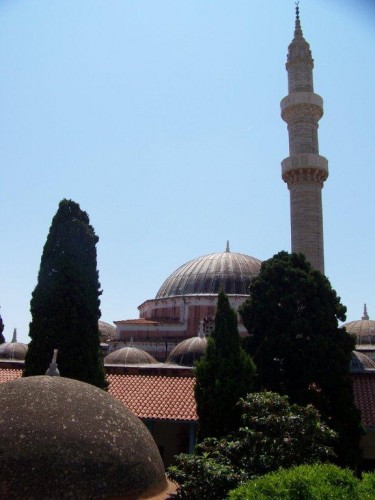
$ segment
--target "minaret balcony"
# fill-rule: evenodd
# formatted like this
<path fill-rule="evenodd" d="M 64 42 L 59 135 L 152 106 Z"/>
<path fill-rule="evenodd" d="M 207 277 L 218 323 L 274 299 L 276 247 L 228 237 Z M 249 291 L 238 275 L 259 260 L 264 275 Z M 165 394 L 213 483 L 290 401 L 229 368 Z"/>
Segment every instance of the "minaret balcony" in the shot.
<path fill-rule="evenodd" d="M 287 157 L 281 162 L 282 170 L 282 177 L 285 182 L 289 182 L 292 173 L 297 171 L 301 173 L 305 172 L 309 172 L 310 174 L 314 171 L 318 178 L 322 181 L 326 180 L 328 176 L 328 160 L 324 157 L 320 155 L 316 154 L 308 153 L 303 153 Z"/>
<path fill-rule="evenodd" d="M 293 92 L 282 99 L 280 103 L 281 111 L 281 115 L 285 122 L 286 120 L 286 114 L 290 115 L 293 111 L 293 108 L 297 109 L 302 106 L 307 106 L 314 110 L 315 107 L 314 115 L 316 115 L 320 118 L 323 114 L 323 99 L 319 95 L 312 92 Z"/>

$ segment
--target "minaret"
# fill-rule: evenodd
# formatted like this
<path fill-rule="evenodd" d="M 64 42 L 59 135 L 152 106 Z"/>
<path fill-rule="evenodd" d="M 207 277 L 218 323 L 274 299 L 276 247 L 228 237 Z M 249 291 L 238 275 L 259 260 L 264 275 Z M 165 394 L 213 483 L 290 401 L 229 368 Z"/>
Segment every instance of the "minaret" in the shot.
<path fill-rule="evenodd" d="M 286 67 L 288 74 L 288 94 L 281 102 L 281 117 L 288 124 L 289 144 L 289 156 L 282 161 L 282 178 L 287 183 L 290 194 L 291 234 L 291 244 L 292 252 L 302 252 L 314 268 L 324 273 L 323 223 L 321 190 L 324 182 L 328 176 L 328 160 L 319 154 L 318 139 L 318 122 L 323 114 L 323 101 L 321 97 L 314 93 L 313 82 L 313 68 L 314 64 L 309 45 L 303 37 L 299 16 L 299 8 L 297 1 L 294 37 L 289 46 Z"/>

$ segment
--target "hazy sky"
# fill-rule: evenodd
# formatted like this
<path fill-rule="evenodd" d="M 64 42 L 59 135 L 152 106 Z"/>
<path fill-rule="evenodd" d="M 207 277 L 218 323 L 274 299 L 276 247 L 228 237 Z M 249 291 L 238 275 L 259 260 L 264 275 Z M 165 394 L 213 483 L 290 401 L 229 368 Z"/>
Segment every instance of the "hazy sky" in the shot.
<path fill-rule="evenodd" d="M 281 120 L 279 101 L 287 94 L 286 53 L 294 31 L 294 1 L 279 0 L 0 0 L 0 204 L 1 226 L 0 303 L 7 341 L 17 326 L 19 340 L 28 342 L 29 302 L 36 283 L 42 251 L 52 219 L 62 198 L 72 198 L 87 212 L 98 236 L 98 266 L 102 288 L 102 319 L 107 322 L 138 317 L 137 305 L 154 296 L 165 279 L 180 265 L 201 255 L 225 250 L 226 240 L 230 240 L 231 250 L 264 259 L 283 249 L 290 251 L 289 192 L 281 177 L 280 161 L 288 155 L 287 125 Z M 348 308 L 348 320 L 360 319 L 365 301 L 370 315 L 375 318 L 374 223 L 375 217 L 375 2 L 356 0 L 302 0 L 300 4 L 302 28 L 313 54 L 315 91 L 324 98 L 324 113 L 319 130 L 320 153 L 329 159 L 330 174 L 323 191 L 326 274 Z"/>

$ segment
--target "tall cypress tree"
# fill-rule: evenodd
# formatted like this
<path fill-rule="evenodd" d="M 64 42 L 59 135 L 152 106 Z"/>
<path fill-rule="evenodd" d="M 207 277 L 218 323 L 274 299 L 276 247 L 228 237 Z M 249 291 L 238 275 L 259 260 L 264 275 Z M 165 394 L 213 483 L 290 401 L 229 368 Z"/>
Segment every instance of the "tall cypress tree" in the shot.
<path fill-rule="evenodd" d="M 4 324 L 1 316 L 0 314 L 0 344 L 5 343 L 5 339 L 3 335 L 4 328 Z"/>
<path fill-rule="evenodd" d="M 254 365 L 250 357 L 240 346 L 240 339 L 238 328 L 237 314 L 231 307 L 227 296 L 222 292 L 218 295 L 218 300 L 214 331 L 208 341 L 206 352 L 198 362 L 195 369 L 196 377 L 195 395 L 199 420 L 199 430 L 198 437 L 200 441 L 208 437 L 222 437 L 237 429 L 241 422 L 241 412 L 238 401 L 251 391 L 255 369 Z"/>
<path fill-rule="evenodd" d="M 260 274 L 250 284 L 250 298 L 241 306 L 240 311 L 244 324 L 251 335 L 248 339 L 248 351 L 253 357 L 258 369 L 257 390 L 267 390 L 288 395 L 292 403 L 303 405 L 312 404 L 316 407 L 327 424 L 339 434 L 335 447 L 339 465 L 355 467 L 360 459 L 359 441 L 361 436 L 360 415 L 355 406 L 352 384 L 349 371 L 349 365 L 352 350 L 356 347 L 354 340 L 344 329 L 338 326 L 338 321 L 344 321 L 346 310 L 329 281 L 323 274 L 313 269 L 302 254 L 280 252 L 272 258 L 262 263 Z"/>
<path fill-rule="evenodd" d="M 53 355 L 53 349 L 58 349 L 57 363 L 62 376 L 79 380 L 104 388 L 107 386 L 100 349 L 100 339 L 97 321 L 100 317 L 100 286 L 97 268 L 96 244 L 98 239 L 86 213 L 74 201 L 65 199 L 60 202 L 58 210 L 53 219 L 43 251 L 38 278 L 38 282 L 33 292 L 30 306 L 32 317 L 29 334 L 31 338 L 25 361 L 24 376 L 45 374 Z"/>

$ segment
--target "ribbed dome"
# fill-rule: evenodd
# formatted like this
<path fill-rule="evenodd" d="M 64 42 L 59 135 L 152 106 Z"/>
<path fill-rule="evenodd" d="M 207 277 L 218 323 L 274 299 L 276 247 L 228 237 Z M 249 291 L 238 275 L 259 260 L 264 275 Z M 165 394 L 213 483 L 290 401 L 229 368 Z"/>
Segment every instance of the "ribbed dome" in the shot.
<path fill-rule="evenodd" d="M 99 320 L 98 322 L 98 326 L 100 335 L 101 342 L 105 342 L 114 338 L 116 330 L 116 328 L 112 325 L 103 321 Z"/>
<path fill-rule="evenodd" d="M 358 347 L 362 345 L 375 345 L 375 320 L 370 320 L 367 311 L 366 305 L 365 304 L 363 315 L 361 320 L 354 321 L 346 323 L 344 326 L 347 332 L 356 336 L 356 343 Z"/>
<path fill-rule="evenodd" d="M 168 357 L 166 364 L 176 364 L 182 366 L 193 366 L 195 361 L 199 359 L 205 351 L 207 346 L 207 337 L 196 337 L 190 338 L 183 341 L 173 348 Z"/>
<path fill-rule="evenodd" d="M 181 266 L 167 278 L 157 293 L 156 298 L 161 298 L 193 294 L 218 294 L 222 289 L 226 294 L 243 295 L 248 295 L 249 286 L 252 278 L 259 274 L 261 261 L 255 258 L 243 254 L 230 252 L 229 249 L 225 252 L 215 253 L 203 256 L 190 261 Z"/>
<path fill-rule="evenodd" d="M 375 362 L 366 355 L 360 352 L 354 351 L 352 353 L 350 364 L 350 371 L 353 373 L 362 373 L 368 371 L 375 371 Z"/>
<path fill-rule="evenodd" d="M 12 341 L 10 342 L 6 342 L 0 345 L 0 359 L 24 361 L 28 347 L 28 345 L 17 341 L 17 331 L 18 330 L 14 329 Z"/>
<path fill-rule="evenodd" d="M 23 343 L 17 342 L 7 342 L 0 345 L 0 359 L 15 360 L 21 360 L 19 361 L 25 360 L 25 356 L 29 345 Z"/>
<path fill-rule="evenodd" d="M 158 362 L 147 352 L 137 348 L 128 346 L 123 348 L 116 350 L 107 355 L 104 359 L 104 363 L 107 365 L 112 365 L 133 366 L 149 364 L 158 364 Z"/>

